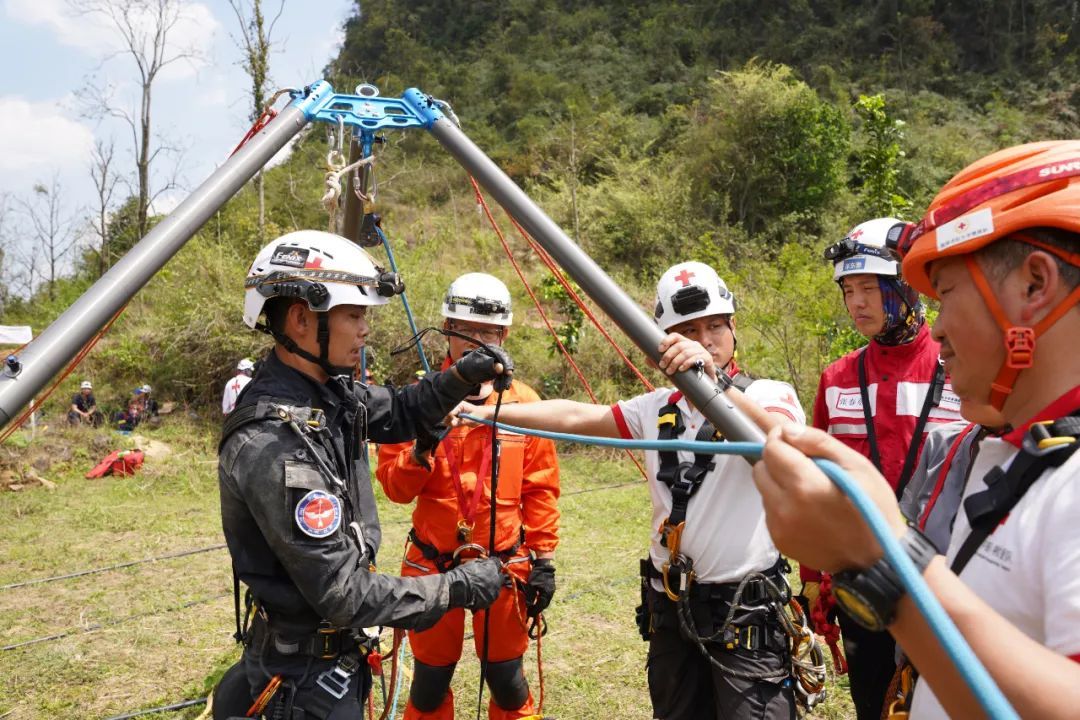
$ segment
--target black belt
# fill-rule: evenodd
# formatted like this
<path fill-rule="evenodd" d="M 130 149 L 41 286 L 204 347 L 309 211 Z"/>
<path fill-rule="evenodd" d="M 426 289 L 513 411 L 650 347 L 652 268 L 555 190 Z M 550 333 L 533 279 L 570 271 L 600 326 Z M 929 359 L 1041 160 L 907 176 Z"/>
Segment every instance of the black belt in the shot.
<path fill-rule="evenodd" d="M 421 553 L 425 559 L 433 563 L 440 573 L 444 573 L 458 566 L 465 558 L 455 556 L 455 552 L 441 552 L 434 546 L 419 539 L 415 528 L 411 528 L 408 536 L 410 541 Z M 519 532 L 519 539 L 509 548 L 495 552 L 494 556 L 499 558 L 504 564 L 516 555 L 524 543 L 525 535 L 523 526 Z"/>
<path fill-rule="evenodd" d="M 739 600 L 741 604 L 748 605 L 759 604 L 772 598 L 771 597 L 766 579 L 781 587 L 786 587 L 784 575 L 790 567 L 781 556 L 771 568 L 760 572 L 765 578 L 754 578 L 746 582 Z M 705 583 L 695 582 L 690 587 L 690 596 L 691 600 L 732 602 L 735 598 L 740 581 L 720 583 Z M 649 579 L 664 580 L 663 572 L 656 569 L 651 561 L 645 564 Z M 669 578 L 670 587 L 680 587 L 680 580 L 676 577 Z M 668 572 L 679 572 L 675 567 Z"/>
<path fill-rule="evenodd" d="M 354 651 L 361 647 L 352 636 L 348 629 L 325 625 L 306 631 L 297 631 L 293 629 L 284 629 L 256 614 L 249 632 L 251 644 L 257 648 L 262 647 L 264 642 L 279 655 L 309 657 L 326 660 L 333 660 L 346 653 Z"/>

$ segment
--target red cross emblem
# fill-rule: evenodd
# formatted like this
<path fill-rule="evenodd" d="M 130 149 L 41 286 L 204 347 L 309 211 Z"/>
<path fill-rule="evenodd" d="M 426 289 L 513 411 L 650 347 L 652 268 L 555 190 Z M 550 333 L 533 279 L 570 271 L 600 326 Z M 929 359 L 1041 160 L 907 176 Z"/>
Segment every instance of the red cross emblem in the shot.
<path fill-rule="evenodd" d="M 316 256 L 316 257 L 312 259 L 307 261 L 305 265 L 305 269 L 316 269 L 322 267 L 322 259 L 320 256 Z"/>
<path fill-rule="evenodd" d="M 864 232 L 861 228 L 860 228 L 851 233 L 850 237 L 855 240 L 858 240 Z"/>
<path fill-rule="evenodd" d="M 967 227 L 967 223 L 966 222 L 962 222 L 957 225 L 957 229 L 962 231 Z"/>
<path fill-rule="evenodd" d="M 690 272 L 684 268 L 678 275 L 674 276 L 674 279 L 680 281 L 683 287 L 688 287 L 690 284 L 690 278 L 694 277 L 696 273 Z"/>

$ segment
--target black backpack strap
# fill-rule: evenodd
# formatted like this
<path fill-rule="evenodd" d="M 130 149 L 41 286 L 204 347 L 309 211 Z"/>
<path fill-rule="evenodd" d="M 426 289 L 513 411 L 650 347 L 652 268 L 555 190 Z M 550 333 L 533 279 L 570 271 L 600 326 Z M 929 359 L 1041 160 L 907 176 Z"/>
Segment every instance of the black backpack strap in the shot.
<path fill-rule="evenodd" d="M 901 473 L 898 480 L 895 494 L 898 499 L 902 498 L 903 493 L 913 474 L 921 446 L 922 435 L 927 423 L 930 412 L 940 404 L 945 382 L 945 373 L 943 364 L 939 360 L 918 418 Z"/>
<path fill-rule="evenodd" d="M 868 441 L 870 446 L 871 460 L 875 468 L 881 471 L 881 460 L 876 438 L 876 434 L 869 396 L 866 366 L 866 357 L 868 350 L 869 345 L 860 352 L 857 363 L 858 371 L 858 378 Z"/>
<path fill-rule="evenodd" d="M 1049 469 L 1062 466 L 1080 446 L 1076 439 L 1080 434 L 1080 418 L 1075 414 L 1052 422 L 1034 423 L 1024 438 L 1021 450 L 1006 472 L 996 466 L 985 478 L 987 489 L 969 496 L 964 502 L 964 509 L 968 517 L 971 530 L 951 564 L 952 571 L 959 575 L 980 547 L 1018 503 L 1031 486 Z"/>
<path fill-rule="evenodd" d="M 657 421 L 658 435 L 657 440 L 667 441 L 678 439 L 685 430 L 681 412 L 675 401 L 671 401 L 659 409 Z M 679 462 L 677 452 L 670 450 L 658 451 L 659 467 L 657 474 L 657 479 L 670 488 L 675 483 L 678 473 Z"/>

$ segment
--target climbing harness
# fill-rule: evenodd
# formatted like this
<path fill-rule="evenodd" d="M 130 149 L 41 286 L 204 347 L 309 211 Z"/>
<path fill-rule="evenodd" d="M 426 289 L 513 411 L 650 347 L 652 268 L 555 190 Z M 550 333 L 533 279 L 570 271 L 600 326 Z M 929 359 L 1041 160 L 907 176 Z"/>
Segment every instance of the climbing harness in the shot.
<path fill-rule="evenodd" d="M 668 598 L 675 602 L 694 579 L 692 564 L 681 552 L 681 537 L 684 530 L 689 501 L 696 492 L 707 474 L 716 467 L 711 454 L 696 454 L 692 463 L 680 462 L 677 453 L 673 451 L 660 451 L 657 480 L 667 486 L 671 494 L 673 508 L 658 530 L 662 544 L 669 550 L 669 558 L 662 568 L 662 581 Z M 657 424 L 659 441 L 678 440 L 686 430 L 678 404 L 683 395 L 679 392 L 674 392 L 667 403 L 659 409 Z M 699 430 L 695 439 L 700 442 L 723 440 L 721 436 L 707 420 Z M 744 374 L 737 372 L 730 380 L 733 385 L 744 391 L 752 384 L 753 380 Z"/>

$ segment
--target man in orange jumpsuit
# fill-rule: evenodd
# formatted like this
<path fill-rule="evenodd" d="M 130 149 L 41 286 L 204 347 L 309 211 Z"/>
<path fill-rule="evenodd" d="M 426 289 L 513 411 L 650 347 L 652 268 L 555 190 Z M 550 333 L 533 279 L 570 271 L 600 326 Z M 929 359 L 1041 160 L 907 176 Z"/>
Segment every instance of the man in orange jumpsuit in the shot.
<path fill-rule="evenodd" d="M 549 604 L 555 589 L 553 556 L 558 540 L 559 470 L 553 442 L 499 431 L 500 452 L 496 496 L 495 549 L 515 581 L 486 612 L 490 613 L 486 676 L 490 691 L 489 718 L 496 720 L 525 717 L 536 713 L 521 661 L 528 645 L 527 626 Z M 492 441 L 490 427 L 455 427 L 433 448 L 434 439 L 381 446 L 376 474 L 390 500 L 400 503 L 416 502 L 402 576 L 420 576 L 443 572 L 478 554 L 474 544 L 487 549 L 490 533 L 490 506 Z M 454 716 L 451 680 L 463 648 L 465 610 L 450 610 L 432 629 L 408 633 L 415 660 L 414 675 L 405 720 L 425 718 L 451 720 Z M 512 321 L 510 295 L 505 285 L 494 276 L 470 272 L 452 282 L 443 303 L 444 328 L 494 346 L 503 344 Z M 515 378 L 501 399 L 503 404 L 539 401 L 535 391 Z M 446 364 L 452 363 L 477 345 L 451 333 Z M 483 654 L 484 613 L 473 613 L 474 644 L 479 657 Z M 496 404 L 490 383 L 476 387 L 473 404 Z"/>

